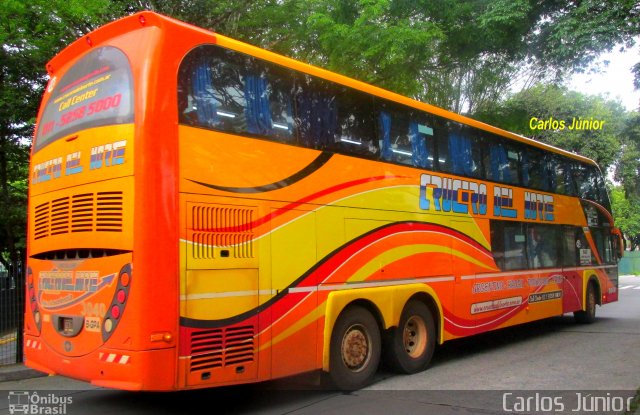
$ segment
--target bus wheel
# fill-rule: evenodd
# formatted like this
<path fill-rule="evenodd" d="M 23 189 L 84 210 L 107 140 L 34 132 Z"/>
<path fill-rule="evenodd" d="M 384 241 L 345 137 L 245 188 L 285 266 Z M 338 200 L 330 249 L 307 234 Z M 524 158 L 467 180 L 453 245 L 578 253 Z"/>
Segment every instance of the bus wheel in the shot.
<path fill-rule="evenodd" d="M 582 310 L 574 312 L 574 318 L 578 323 L 583 324 L 590 324 L 594 322 L 596 318 L 596 307 L 597 303 L 596 294 L 596 288 L 594 283 L 590 282 L 587 287 L 586 300 L 586 310 Z"/>
<path fill-rule="evenodd" d="M 379 364 L 381 351 L 381 336 L 377 321 L 367 309 L 357 306 L 352 306 L 345 310 L 339 317 L 333 329 L 330 346 L 330 377 L 335 386 L 342 390 L 354 390 L 364 387 L 370 382 L 377 370 Z"/>
<path fill-rule="evenodd" d="M 387 361 L 393 369 L 401 373 L 412 374 L 426 369 L 433 355 L 436 337 L 434 319 L 429 309 L 424 303 L 417 301 L 408 301 L 402 313 L 398 327 L 392 330 L 388 339 L 386 350 Z"/>

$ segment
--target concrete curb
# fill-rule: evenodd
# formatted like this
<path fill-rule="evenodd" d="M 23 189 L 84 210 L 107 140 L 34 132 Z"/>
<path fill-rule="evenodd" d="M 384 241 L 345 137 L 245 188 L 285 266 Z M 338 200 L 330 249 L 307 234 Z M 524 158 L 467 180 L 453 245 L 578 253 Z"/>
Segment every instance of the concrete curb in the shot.
<path fill-rule="evenodd" d="M 20 380 L 42 377 L 48 376 L 47 374 L 33 369 L 28 368 L 22 364 L 13 364 L 15 365 L 0 366 L 0 382 L 4 382 Z"/>

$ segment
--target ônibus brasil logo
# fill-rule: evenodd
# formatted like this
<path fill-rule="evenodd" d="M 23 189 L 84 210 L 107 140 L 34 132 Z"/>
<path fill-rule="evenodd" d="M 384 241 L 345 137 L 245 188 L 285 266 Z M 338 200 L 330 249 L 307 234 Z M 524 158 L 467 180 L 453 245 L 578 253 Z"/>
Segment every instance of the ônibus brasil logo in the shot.
<path fill-rule="evenodd" d="M 9 413 L 12 415 L 16 414 L 37 415 L 63 415 L 67 414 L 68 406 L 72 404 L 73 400 L 72 396 L 59 396 L 53 393 L 49 393 L 21 391 L 11 391 L 8 396 L 9 404 Z"/>

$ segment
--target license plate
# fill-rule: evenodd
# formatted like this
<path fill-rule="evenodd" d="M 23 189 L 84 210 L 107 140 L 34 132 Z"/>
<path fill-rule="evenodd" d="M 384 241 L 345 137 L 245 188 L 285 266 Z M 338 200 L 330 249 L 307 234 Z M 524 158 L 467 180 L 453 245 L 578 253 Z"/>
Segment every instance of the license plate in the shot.
<path fill-rule="evenodd" d="M 85 317 L 85 323 L 84 327 L 86 331 L 95 332 L 100 332 L 101 330 L 101 319 L 97 317 Z"/>

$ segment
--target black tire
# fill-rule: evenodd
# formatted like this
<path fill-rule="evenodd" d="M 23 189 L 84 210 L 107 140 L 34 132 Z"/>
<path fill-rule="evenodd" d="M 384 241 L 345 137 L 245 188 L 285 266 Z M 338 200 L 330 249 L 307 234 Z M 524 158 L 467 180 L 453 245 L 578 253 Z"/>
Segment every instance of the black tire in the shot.
<path fill-rule="evenodd" d="M 597 291 L 594 283 L 590 282 L 588 284 L 586 296 L 586 310 L 582 310 L 574 312 L 574 318 L 577 323 L 584 324 L 590 324 L 596 321 L 596 312 L 597 298 L 596 300 Z"/>
<path fill-rule="evenodd" d="M 398 327 L 394 328 L 390 331 L 386 346 L 386 360 L 391 369 L 400 373 L 410 374 L 425 370 L 428 366 L 434 353 L 436 341 L 436 332 L 434 319 L 430 310 L 424 303 L 410 299 L 403 309 Z"/>
<path fill-rule="evenodd" d="M 330 347 L 330 360 L 329 375 L 335 387 L 342 390 L 355 390 L 366 386 L 373 378 L 378 368 L 381 352 L 381 340 L 380 331 L 377 321 L 367 309 L 359 306 L 351 306 L 344 310 L 337 320 L 332 332 Z"/>

